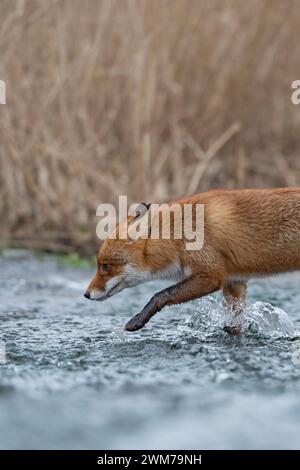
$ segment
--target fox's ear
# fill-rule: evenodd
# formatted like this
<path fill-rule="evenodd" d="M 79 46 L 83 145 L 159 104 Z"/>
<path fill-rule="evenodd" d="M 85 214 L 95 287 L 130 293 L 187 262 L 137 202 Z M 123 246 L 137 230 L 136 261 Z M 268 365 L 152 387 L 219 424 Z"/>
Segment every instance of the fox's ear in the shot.
<path fill-rule="evenodd" d="M 128 220 L 128 236 L 131 243 L 137 241 L 141 239 L 145 239 L 149 237 L 151 220 L 150 212 L 147 211 L 150 209 L 151 204 L 141 203 L 134 207 L 130 207 L 130 214 Z"/>
<path fill-rule="evenodd" d="M 147 211 L 148 209 L 149 211 L 149 209 L 152 203 L 146 203 L 144 202 L 140 204 L 140 205 L 145 207 Z"/>
<path fill-rule="evenodd" d="M 151 203 L 147 203 L 143 202 L 143 203 L 138 204 L 136 208 L 134 210 L 134 214 L 130 215 L 129 217 L 128 224 L 130 224 L 133 222 L 135 222 L 140 218 L 145 215 L 145 214 L 149 209 L 151 205 Z"/>

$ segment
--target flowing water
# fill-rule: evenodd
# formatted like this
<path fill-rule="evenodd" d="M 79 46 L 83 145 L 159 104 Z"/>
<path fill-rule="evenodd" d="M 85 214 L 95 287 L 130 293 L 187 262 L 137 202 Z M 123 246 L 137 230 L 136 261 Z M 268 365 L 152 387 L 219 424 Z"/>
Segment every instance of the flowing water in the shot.
<path fill-rule="evenodd" d="M 224 313 L 219 295 L 160 311 L 144 329 L 136 333 L 125 333 L 122 328 L 126 321 L 141 309 L 154 292 L 166 285 L 158 282 L 125 291 L 105 302 L 91 302 L 83 298 L 83 292 L 93 273 L 91 270 L 61 266 L 51 259 L 39 260 L 28 252 L 7 251 L 0 259 L 0 423 L 0 448 L 128 449 L 137 448 L 153 449 L 172 448 L 201 449 L 300 448 L 300 275 L 296 274 L 250 282 L 245 337 L 232 337 L 223 331 Z"/>

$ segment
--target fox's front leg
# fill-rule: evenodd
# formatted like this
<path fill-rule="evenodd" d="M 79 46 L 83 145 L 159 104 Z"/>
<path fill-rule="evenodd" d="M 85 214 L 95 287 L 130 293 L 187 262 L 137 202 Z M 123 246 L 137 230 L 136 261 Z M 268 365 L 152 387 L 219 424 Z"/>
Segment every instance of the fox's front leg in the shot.
<path fill-rule="evenodd" d="M 244 311 L 246 306 L 247 296 L 247 282 L 241 281 L 233 281 L 226 283 L 223 290 L 224 298 L 224 304 L 228 311 L 231 316 L 230 324 L 227 324 L 224 329 L 229 333 L 235 335 L 240 335 L 243 333 L 243 329 Z"/>
<path fill-rule="evenodd" d="M 140 313 L 134 316 L 125 326 L 125 330 L 130 331 L 136 331 L 142 328 L 151 318 L 154 315 L 162 309 L 167 306 L 183 303 L 209 294 L 214 292 L 222 287 L 222 280 L 215 277 L 203 277 L 198 275 L 196 276 L 192 276 L 177 284 L 161 291 L 155 294 L 149 302 Z"/>

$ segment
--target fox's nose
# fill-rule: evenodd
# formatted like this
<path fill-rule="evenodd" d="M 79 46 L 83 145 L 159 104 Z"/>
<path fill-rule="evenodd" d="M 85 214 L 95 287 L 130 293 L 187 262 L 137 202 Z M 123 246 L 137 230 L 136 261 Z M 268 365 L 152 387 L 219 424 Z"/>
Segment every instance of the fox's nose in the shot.
<path fill-rule="evenodd" d="M 87 291 L 84 293 L 84 297 L 87 297 L 85 298 L 90 299 L 90 293 L 91 292 Z"/>

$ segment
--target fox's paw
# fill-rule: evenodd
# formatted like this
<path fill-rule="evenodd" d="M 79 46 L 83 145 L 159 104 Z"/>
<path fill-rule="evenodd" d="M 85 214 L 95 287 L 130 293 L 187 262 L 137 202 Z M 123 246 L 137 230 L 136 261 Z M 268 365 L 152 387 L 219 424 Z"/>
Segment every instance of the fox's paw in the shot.
<path fill-rule="evenodd" d="M 125 326 L 124 329 L 126 331 L 132 332 L 137 331 L 142 328 L 145 324 L 146 323 L 139 315 L 135 315 Z"/>
<path fill-rule="evenodd" d="M 239 336 L 243 335 L 244 331 L 242 326 L 224 326 L 224 331 L 234 336 Z"/>

